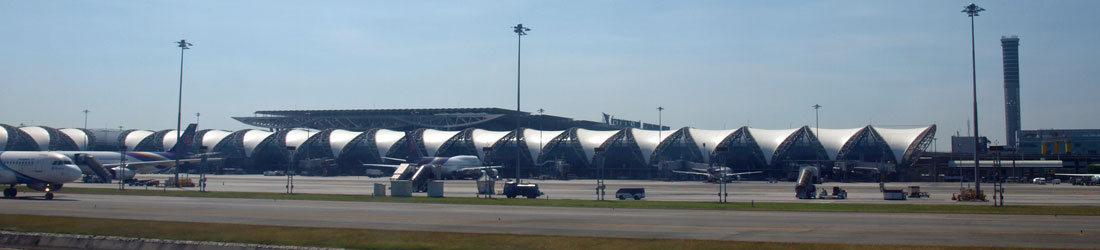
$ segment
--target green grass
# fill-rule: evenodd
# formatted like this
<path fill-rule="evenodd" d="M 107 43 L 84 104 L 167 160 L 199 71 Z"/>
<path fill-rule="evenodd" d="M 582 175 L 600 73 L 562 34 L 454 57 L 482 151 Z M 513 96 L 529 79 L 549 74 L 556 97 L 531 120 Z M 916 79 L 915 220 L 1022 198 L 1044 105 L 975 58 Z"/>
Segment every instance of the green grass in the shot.
<path fill-rule="evenodd" d="M 1100 215 L 1100 209 L 1094 206 L 1058 206 L 1012 205 L 1001 207 L 994 207 L 990 205 L 934 204 L 881 204 L 833 203 L 735 202 L 728 203 L 667 201 L 622 201 L 519 199 L 486 199 L 459 197 L 434 198 L 422 197 L 399 198 L 395 197 L 376 197 L 365 195 L 257 193 L 253 192 L 202 192 L 181 190 L 139 189 L 132 188 L 124 190 L 97 188 L 65 188 L 62 193 L 121 195 L 140 195 L 186 197 L 231 198 L 343 201 L 384 202 L 430 203 L 485 205 L 555 206 L 566 207 L 631 208 L 690 209 L 761 211 L 810 211 L 833 212 L 879 212 L 904 213 L 980 214 L 1016 214 L 1039 215 L 1084 215 L 1095 216 Z M 23 188 L 22 192 L 31 190 Z"/>
<path fill-rule="evenodd" d="M 965 249 L 960 247 L 890 245 L 868 245 L 805 243 L 780 243 L 700 240 L 602 238 L 592 237 L 512 235 L 508 234 L 487 234 L 350 229 L 268 226 L 233 224 L 176 222 L 23 215 L 0 214 L 0 229 L 10 231 L 112 236 L 181 240 L 225 242 L 366 249 Z"/>

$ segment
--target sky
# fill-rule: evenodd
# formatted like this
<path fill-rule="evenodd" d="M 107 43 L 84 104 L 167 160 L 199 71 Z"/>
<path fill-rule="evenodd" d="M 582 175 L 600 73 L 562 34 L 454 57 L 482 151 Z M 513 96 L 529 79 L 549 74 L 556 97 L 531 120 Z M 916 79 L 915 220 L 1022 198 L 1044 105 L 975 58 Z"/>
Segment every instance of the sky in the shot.
<path fill-rule="evenodd" d="M 745 126 L 777 130 L 815 124 L 814 104 L 820 104 L 819 121 L 822 128 L 937 126 L 938 151 L 948 150 L 950 135 L 970 133 L 972 118 L 970 19 L 961 12 L 967 1 L 202 1 L 24 1 L 0 0 L 0 79 L 0 123 L 18 126 L 84 127 L 84 109 L 88 109 L 88 128 L 174 129 L 180 78 L 180 51 L 175 42 L 183 38 L 194 45 L 184 55 L 182 112 L 184 124 L 200 119 L 200 127 L 233 130 L 254 128 L 231 119 L 261 110 L 450 108 L 481 107 L 516 108 L 517 35 L 510 28 L 519 22 L 532 29 L 522 40 L 522 111 L 545 109 L 547 114 L 597 122 L 605 112 L 622 119 L 664 124 L 675 128 L 730 129 Z M 1100 128 L 1100 87 L 1094 74 L 1100 71 L 1100 1 L 992 1 L 976 3 L 987 10 L 975 18 L 977 96 L 980 134 L 998 143 L 1005 143 L 1004 100 L 1000 38 L 1007 34 L 1020 37 L 1022 129 Z"/>

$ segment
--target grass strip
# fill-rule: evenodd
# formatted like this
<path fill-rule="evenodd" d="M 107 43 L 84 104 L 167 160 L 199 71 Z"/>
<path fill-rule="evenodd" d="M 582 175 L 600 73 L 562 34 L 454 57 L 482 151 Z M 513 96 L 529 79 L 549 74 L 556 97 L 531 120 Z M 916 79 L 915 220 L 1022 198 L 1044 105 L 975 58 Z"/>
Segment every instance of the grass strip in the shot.
<path fill-rule="evenodd" d="M 884 204 L 838 203 L 732 202 L 728 203 L 672 201 L 564 200 L 526 199 L 506 199 L 502 198 L 486 199 L 467 197 L 445 197 L 441 198 L 419 197 L 377 197 L 366 195 L 311 194 L 262 193 L 256 192 L 201 192 L 185 190 L 135 189 L 122 190 L 101 188 L 66 188 L 60 192 L 82 194 L 166 196 L 179 197 L 230 198 L 345 201 L 425 203 L 485 205 L 552 206 L 567 207 L 619 208 L 685 209 L 760 211 L 858 212 L 915 213 L 960 214 L 1009 214 L 1032 215 L 1077 215 L 1096 216 L 1100 215 L 1100 209 L 1094 206 L 1007 205 L 1003 207 L 994 207 L 989 205 L 941 204 Z M 20 192 L 32 191 L 23 187 Z"/>
<path fill-rule="evenodd" d="M 594 237 L 513 235 L 509 234 L 487 234 L 355 229 L 293 227 L 208 223 L 174 222 L 26 215 L 0 214 L 0 229 L 9 231 L 54 233 L 182 240 L 244 243 L 319 247 L 328 247 L 366 249 L 674 249 L 967 249 L 960 247 L 890 245 L 866 245 L 807 243 L 786 243 L 698 240 L 604 238 Z"/>

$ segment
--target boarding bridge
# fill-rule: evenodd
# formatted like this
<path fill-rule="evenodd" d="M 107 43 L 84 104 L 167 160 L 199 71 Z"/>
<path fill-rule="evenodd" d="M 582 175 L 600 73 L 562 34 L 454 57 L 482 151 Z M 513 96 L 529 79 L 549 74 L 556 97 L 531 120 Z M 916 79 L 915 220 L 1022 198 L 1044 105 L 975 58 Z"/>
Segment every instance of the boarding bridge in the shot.
<path fill-rule="evenodd" d="M 103 183 L 111 183 L 111 174 L 107 170 L 94 156 L 87 154 L 76 154 L 73 159 L 75 164 L 82 166 L 82 170 L 86 173 L 88 169 L 97 176 L 98 176 Z"/>
<path fill-rule="evenodd" d="M 391 176 L 391 180 L 400 180 L 407 179 L 411 173 L 410 168 L 411 168 L 411 164 L 405 163 L 404 164 L 400 164 L 395 170 L 392 177 Z"/>

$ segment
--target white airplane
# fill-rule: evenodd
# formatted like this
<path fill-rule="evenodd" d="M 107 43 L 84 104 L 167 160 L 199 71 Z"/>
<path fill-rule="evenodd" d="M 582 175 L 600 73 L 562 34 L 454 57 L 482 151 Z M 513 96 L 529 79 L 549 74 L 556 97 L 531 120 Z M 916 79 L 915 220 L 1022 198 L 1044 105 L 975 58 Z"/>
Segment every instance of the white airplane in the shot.
<path fill-rule="evenodd" d="M 45 199 L 49 200 L 54 197 L 53 191 L 60 190 L 64 184 L 80 179 L 82 172 L 68 157 L 60 154 L 48 152 L 0 152 L 0 184 L 10 185 L 3 193 L 5 198 L 15 198 L 17 194 L 16 185 L 24 184 L 32 189 L 46 192 Z"/>
<path fill-rule="evenodd" d="M 193 139 L 197 124 L 190 124 L 181 136 L 182 140 L 167 152 L 147 152 L 133 151 L 124 153 L 112 151 L 50 151 L 62 154 L 74 160 L 85 174 L 98 175 L 96 168 L 101 167 L 109 171 L 115 180 L 126 180 L 131 179 L 138 173 L 146 174 L 166 171 L 174 167 L 176 159 L 179 158 L 180 163 L 200 163 L 201 159 L 193 158 L 193 155 L 188 154 L 185 150 L 190 148 Z M 217 161 L 221 158 L 210 158 L 206 161 Z M 125 166 L 122 165 L 125 156 Z M 182 152 L 177 155 L 178 150 Z M 97 164 L 101 166 L 90 166 Z M 95 164 L 90 159 L 94 159 Z"/>
<path fill-rule="evenodd" d="M 410 152 L 408 159 L 404 159 L 385 157 L 383 159 L 402 162 L 413 165 L 417 165 L 421 168 L 427 167 L 431 169 L 434 179 L 439 180 L 439 179 L 456 178 L 467 176 L 475 176 L 475 174 L 482 174 L 482 171 L 495 172 L 495 169 L 501 168 L 501 166 L 483 166 L 481 161 L 477 156 L 471 155 L 460 155 L 449 157 L 425 157 L 415 145 L 410 140 L 407 144 Z M 401 164 L 396 165 L 392 164 L 363 164 L 363 166 L 374 167 L 380 167 L 400 169 Z M 405 138 L 411 138 L 408 133 Z M 395 173 L 396 176 L 402 173 Z"/>
<path fill-rule="evenodd" d="M 744 175 L 762 173 L 762 171 L 738 172 L 732 172 L 729 167 L 709 166 L 702 168 L 703 164 L 693 163 L 689 163 L 689 171 L 672 170 L 674 173 L 698 175 L 707 177 L 707 182 L 712 182 L 719 183 L 723 181 L 729 182 L 735 180 L 740 180 L 741 176 Z"/>
<path fill-rule="evenodd" d="M 1087 177 L 1091 183 L 1098 184 L 1100 184 L 1100 174 L 1054 174 L 1057 176 L 1062 176 L 1083 177 Z"/>

